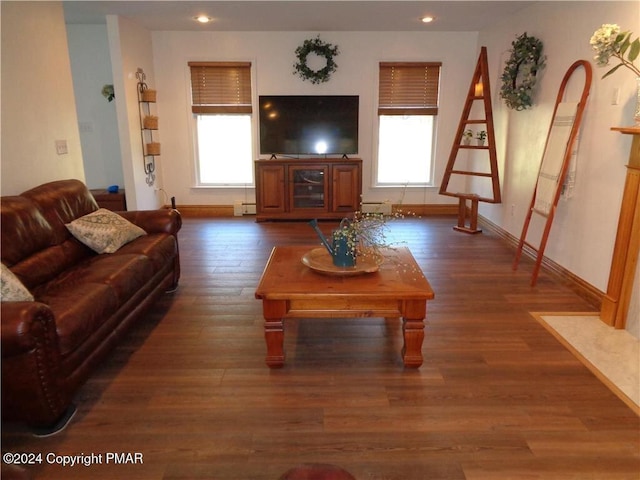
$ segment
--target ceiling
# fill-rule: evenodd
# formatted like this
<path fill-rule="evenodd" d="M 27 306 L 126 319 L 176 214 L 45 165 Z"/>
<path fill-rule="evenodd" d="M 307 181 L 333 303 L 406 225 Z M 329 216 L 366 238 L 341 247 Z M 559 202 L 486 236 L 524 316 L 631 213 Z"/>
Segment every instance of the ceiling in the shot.
<path fill-rule="evenodd" d="M 386 0 L 362 1 L 354 0 L 332 1 L 310 0 L 296 1 L 292 0 L 276 1 L 265 0 L 251 1 L 166 1 L 141 0 L 137 1 L 63 1 L 66 23 L 95 24 L 105 23 L 105 15 L 112 14 L 127 17 L 149 30 L 236 31 L 479 31 L 485 29 L 518 11 L 538 2 L 528 1 L 402 1 Z M 213 18 L 213 22 L 203 25 L 192 19 L 201 13 Z M 419 20 L 426 15 L 432 15 L 436 19 L 428 25 Z"/>

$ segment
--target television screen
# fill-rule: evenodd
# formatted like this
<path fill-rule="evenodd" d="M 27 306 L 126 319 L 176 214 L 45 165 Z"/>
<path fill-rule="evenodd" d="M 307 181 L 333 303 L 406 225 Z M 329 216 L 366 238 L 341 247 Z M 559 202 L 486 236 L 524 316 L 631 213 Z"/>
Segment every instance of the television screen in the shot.
<path fill-rule="evenodd" d="M 354 154 L 358 152 L 358 130 L 359 96 L 259 96 L 260 135 L 260 154 L 305 155 Z"/>

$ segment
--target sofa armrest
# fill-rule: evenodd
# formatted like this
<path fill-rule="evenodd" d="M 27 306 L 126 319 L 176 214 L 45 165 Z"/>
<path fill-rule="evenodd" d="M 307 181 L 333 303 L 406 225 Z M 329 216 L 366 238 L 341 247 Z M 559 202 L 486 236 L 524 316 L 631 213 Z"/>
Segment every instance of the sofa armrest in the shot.
<path fill-rule="evenodd" d="M 54 315 L 48 305 L 38 302 L 1 302 L 1 338 L 2 358 L 19 355 L 42 347 L 51 355 L 58 356 L 54 361 L 59 361 L 58 339 L 56 329 Z"/>
<path fill-rule="evenodd" d="M 53 425 L 61 418 L 71 402 L 71 394 L 64 386 L 64 382 L 61 377 L 61 360 L 54 314 L 48 306 L 39 302 L 2 302 L 0 309 L 1 319 L 2 373 L 2 419 L 12 421 L 26 421 L 30 426 L 47 427 Z"/>
<path fill-rule="evenodd" d="M 157 209 L 159 210 L 123 211 L 115 212 L 141 228 L 148 233 L 167 233 L 176 236 L 182 225 L 182 221 L 180 213 L 174 209 Z"/>

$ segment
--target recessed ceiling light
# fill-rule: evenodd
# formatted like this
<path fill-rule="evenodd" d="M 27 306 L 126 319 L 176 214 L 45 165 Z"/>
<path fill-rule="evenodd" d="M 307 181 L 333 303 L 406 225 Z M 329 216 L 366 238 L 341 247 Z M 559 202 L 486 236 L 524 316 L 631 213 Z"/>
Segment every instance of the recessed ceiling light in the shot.
<path fill-rule="evenodd" d="M 205 24 L 210 22 L 213 20 L 212 18 L 205 15 L 200 15 L 195 17 L 194 16 L 194 20 L 199 21 L 197 22 Z"/>
<path fill-rule="evenodd" d="M 421 21 L 424 23 L 431 23 L 434 19 L 434 17 L 430 16 L 426 16 L 421 19 Z"/>

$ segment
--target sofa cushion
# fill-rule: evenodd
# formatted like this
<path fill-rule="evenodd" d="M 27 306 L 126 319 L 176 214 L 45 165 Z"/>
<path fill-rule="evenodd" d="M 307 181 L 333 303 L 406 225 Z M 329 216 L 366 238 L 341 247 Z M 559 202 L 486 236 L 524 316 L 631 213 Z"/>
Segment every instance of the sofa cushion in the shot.
<path fill-rule="evenodd" d="M 48 282 L 54 279 L 62 273 L 72 267 L 90 257 L 96 256 L 96 253 L 76 240 L 72 236 L 62 244 L 49 247 L 34 254 L 20 262 L 11 266 L 11 269 L 27 288 L 32 291 L 39 286 Z"/>
<path fill-rule="evenodd" d="M 53 229 L 54 239 L 53 244 L 59 244 L 72 237 L 64 225 L 78 218 L 98 210 L 98 205 L 88 189 L 80 180 L 70 179 L 46 183 L 22 193 L 21 196 L 29 199 L 35 203 Z"/>
<path fill-rule="evenodd" d="M 66 225 L 68 229 L 76 239 L 83 243 L 98 253 L 112 253 L 118 250 L 122 246 L 135 239 L 146 234 L 144 230 L 125 219 L 119 215 L 106 209 L 99 209 L 99 210 L 79 218 Z"/>
<path fill-rule="evenodd" d="M 2 263 L 8 266 L 27 288 L 33 292 L 35 288 L 55 278 L 62 272 L 95 253 L 72 237 L 62 222 L 63 217 L 69 222 L 78 217 L 98 209 L 97 204 L 84 185 L 76 180 L 64 180 L 48 183 L 27 191 L 19 196 L 3 196 L 0 203 L 2 235 L 0 235 Z"/>
<path fill-rule="evenodd" d="M 152 262 L 154 267 L 154 271 L 157 272 L 171 264 L 177 255 L 178 250 L 176 239 L 173 235 L 162 233 L 156 233 L 154 234 L 148 234 L 120 248 L 114 255 L 129 254 L 137 254 L 147 256 Z"/>
<path fill-rule="evenodd" d="M 112 290 L 119 304 L 123 304 L 151 279 L 155 273 L 151 260 L 143 255 L 105 255 L 95 256 L 69 269 L 53 280 L 33 291 L 35 299 L 47 304 L 49 299 L 73 291 L 80 285 L 88 283 L 104 284 Z"/>
<path fill-rule="evenodd" d="M 68 286 L 68 288 L 56 289 L 55 293 L 50 292 L 40 293 L 34 292 L 35 299 L 49 305 L 54 314 L 56 321 L 56 329 L 59 339 L 60 354 L 66 356 L 77 348 L 106 321 L 115 313 L 120 305 L 115 292 L 109 285 L 96 283 L 83 283 Z"/>
<path fill-rule="evenodd" d="M 53 228 L 43 215 L 36 204 L 27 198 L 19 196 L 3 196 L 0 202 L 0 222 L 2 229 L 0 252 L 2 263 L 10 267 L 55 243 Z"/>
<path fill-rule="evenodd" d="M 142 255 L 119 255 L 117 256 L 109 255 L 95 257 L 88 262 L 83 267 L 83 281 L 104 283 L 108 285 L 115 291 L 120 303 L 123 304 L 127 301 L 153 277 L 155 273 L 151 260 L 147 257 Z"/>
<path fill-rule="evenodd" d="M 62 355 L 72 352 L 107 320 L 139 290 L 149 282 L 154 273 L 151 260 L 143 255 L 105 255 L 95 256 L 64 273 L 54 280 L 34 290 L 34 298 L 49 305 L 55 314 L 57 328 L 60 338 Z"/>
<path fill-rule="evenodd" d="M 10 269 L 3 264 L 1 264 L 0 279 L 1 286 L 0 295 L 0 301 L 33 301 L 34 299 L 33 295 L 28 290 L 13 273 Z"/>

